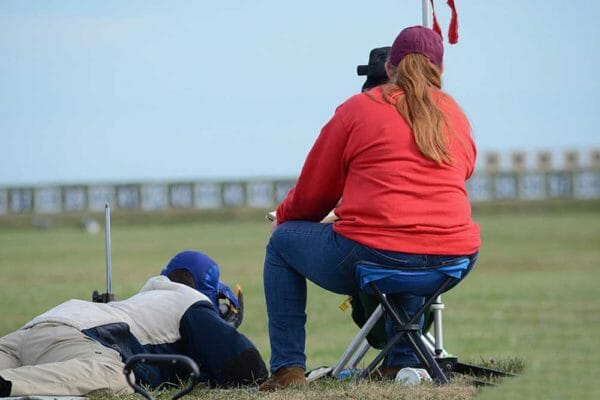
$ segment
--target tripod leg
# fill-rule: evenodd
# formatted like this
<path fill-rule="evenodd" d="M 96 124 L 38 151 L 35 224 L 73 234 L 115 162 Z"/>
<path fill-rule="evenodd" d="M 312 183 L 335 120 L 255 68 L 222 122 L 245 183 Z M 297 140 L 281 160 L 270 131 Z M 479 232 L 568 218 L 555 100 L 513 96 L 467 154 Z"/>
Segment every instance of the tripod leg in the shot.
<path fill-rule="evenodd" d="M 349 345 L 332 370 L 332 376 L 336 377 L 356 353 L 361 350 L 360 348 L 363 342 L 366 342 L 366 338 L 369 333 L 383 314 L 383 308 L 380 304 L 375 310 Z M 357 363 L 361 360 L 359 359 L 356 363 Z"/>

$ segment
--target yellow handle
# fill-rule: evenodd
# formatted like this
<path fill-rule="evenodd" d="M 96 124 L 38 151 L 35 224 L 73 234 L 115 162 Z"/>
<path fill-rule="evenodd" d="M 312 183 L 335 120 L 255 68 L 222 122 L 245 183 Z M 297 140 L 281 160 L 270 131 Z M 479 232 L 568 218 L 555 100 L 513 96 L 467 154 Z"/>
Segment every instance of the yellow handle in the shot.
<path fill-rule="evenodd" d="M 352 296 L 348 296 L 339 306 L 339 308 L 342 312 L 346 312 L 350 306 L 350 301 L 351 303 Z"/>

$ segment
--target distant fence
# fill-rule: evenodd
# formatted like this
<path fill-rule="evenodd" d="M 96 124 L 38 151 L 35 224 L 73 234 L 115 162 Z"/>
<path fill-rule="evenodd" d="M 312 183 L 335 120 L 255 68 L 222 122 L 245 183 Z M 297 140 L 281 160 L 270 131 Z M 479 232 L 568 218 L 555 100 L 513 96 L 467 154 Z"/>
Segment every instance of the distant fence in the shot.
<path fill-rule="evenodd" d="M 267 179 L 241 181 L 195 181 L 160 183 L 69 185 L 22 187 L 0 187 L 0 215 L 23 214 L 45 214 L 71 212 L 102 211 L 106 202 L 113 208 L 128 210 L 145 210 L 232 208 L 272 208 L 283 199 L 296 179 Z M 509 167 L 502 167 L 499 153 L 484 154 L 484 165 L 468 182 L 467 187 L 471 200 L 477 202 L 504 200 L 587 199 L 600 199 L 600 151 L 590 151 L 586 165 L 580 165 L 580 155 L 576 152 L 565 152 L 561 168 L 553 167 L 551 153 L 537 153 L 537 166 L 528 167 L 526 153 L 516 152 L 511 155 Z"/>

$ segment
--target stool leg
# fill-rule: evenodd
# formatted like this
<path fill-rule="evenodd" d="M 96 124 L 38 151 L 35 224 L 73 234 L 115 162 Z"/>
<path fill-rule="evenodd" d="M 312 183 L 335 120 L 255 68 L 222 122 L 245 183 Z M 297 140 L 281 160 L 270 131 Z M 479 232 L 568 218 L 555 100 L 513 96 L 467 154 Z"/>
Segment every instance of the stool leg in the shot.
<path fill-rule="evenodd" d="M 393 348 L 406 332 L 398 332 L 393 338 L 389 340 L 387 344 L 369 365 L 366 369 L 361 372 L 357 379 L 363 379 L 369 376 L 372 372 L 383 359 L 388 352 Z M 404 322 L 390 303 L 387 298 L 373 282 L 371 286 L 381 303 L 379 307 L 383 306 L 386 312 L 391 315 L 398 327 L 399 326 L 405 326 Z"/>
<path fill-rule="evenodd" d="M 409 332 L 407 337 L 412 337 L 414 334 L 414 343 L 420 350 L 422 355 L 427 361 L 430 370 L 434 378 L 437 382 L 441 384 L 445 384 L 449 383 L 447 378 L 432 354 L 423 342 L 421 337 L 413 332 Z"/>
<path fill-rule="evenodd" d="M 385 356 L 400 339 L 404 336 L 405 332 L 401 332 L 397 334 L 390 340 L 388 342 L 375 358 L 358 376 L 358 380 L 360 380 L 368 377 L 377 366 L 382 361 Z"/>
<path fill-rule="evenodd" d="M 425 303 L 415 314 L 413 318 L 409 318 L 404 309 L 399 306 L 397 310 L 391 305 L 387 298 L 374 283 L 370 284 L 371 288 L 379 298 L 384 309 L 392 318 L 394 324 L 398 327 L 403 327 L 407 330 L 398 332 L 386 345 L 383 349 L 362 373 L 358 376 L 358 380 L 366 378 L 377 366 L 391 349 L 406 334 L 407 339 L 419 359 L 431 372 L 435 380 L 439 383 L 444 384 L 449 383 L 447 378 L 435 360 L 432 354 L 423 342 L 421 337 L 418 332 L 418 327 L 413 326 L 423 313 L 435 300 L 451 282 L 450 277 Z"/>
<path fill-rule="evenodd" d="M 407 332 L 407 337 L 411 343 L 411 347 L 415 350 L 416 355 L 432 374 L 434 378 L 438 383 L 445 384 L 449 382 L 447 378 L 439 366 L 432 353 L 427 347 L 423 341 L 424 340 L 419 334 L 414 331 Z M 409 324 L 415 323 L 425 310 L 430 305 L 436 300 L 439 295 L 439 292 L 443 291 L 452 281 L 450 278 L 442 285 L 436 294 L 429 299 L 419 310 L 411 320 L 405 311 L 400 305 L 397 310 L 397 314 L 391 314 L 397 324 L 402 324 L 402 318 L 406 321 L 410 320 Z M 395 317 L 402 317 L 398 319 Z"/>
<path fill-rule="evenodd" d="M 438 383 L 449 383 L 446 377 L 442 372 L 434 358 L 432 353 L 423 341 L 422 336 L 416 331 L 412 330 L 407 332 L 407 338 L 411 344 L 411 346 L 419 359 L 423 364 L 432 374 Z M 405 321 L 410 320 L 415 323 L 421 314 L 416 314 L 411 320 L 409 317 L 405 310 L 399 305 L 397 309 L 399 318 L 400 316 Z M 395 322 L 400 324 L 403 322 L 399 319 Z"/>
<path fill-rule="evenodd" d="M 390 339 L 386 345 L 369 365 L 366 369 L 361 372 L 358 377 L 359 380 L 367 378 L 388 353 L 405 335 L 417 357 L 426 368 L 431 371 L 435 379 L 440 383 L 448 383 L 448 381 L 431 354 L 422 342 L 420 336 L 415 332 L 399 332 Z"/>
<path fill-rule="evenodd" d="M 455 279 L 451 277 L 446 280 L 434 294 L 419 308 L 414 317 L 410 319 L 409 323 L 414 323 L 424 312 L 424 311 L 428 309 L 441 294 Z"/>

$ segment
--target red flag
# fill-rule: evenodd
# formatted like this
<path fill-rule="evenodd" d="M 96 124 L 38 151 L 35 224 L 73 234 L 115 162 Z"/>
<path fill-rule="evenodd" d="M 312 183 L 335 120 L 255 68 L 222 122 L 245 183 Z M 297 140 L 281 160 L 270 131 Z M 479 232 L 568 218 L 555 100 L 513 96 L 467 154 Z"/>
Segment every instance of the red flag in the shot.
<path fill-rule="evenodd" d="M 431 5 L 432 9 L 433 19 L 433 30 L 436 32 L 443 38 L 441 28 L 438 21 L 435 13 L 434 2 L 433 0 L 430 0 Z"/>
<path fill-rule="evenodd" d="M 448 38 L 450 44 L 454 44 L 458 42 L 458 17 L 454 0 L 447 0 L 447 4 L 451 9 L 452 14 L 451 19 L 448 30 Z M 443 37 L 441 28 L 435 12 L 434 4 L 434 0 L 430 0 L 431 5 L 432 9 L 433 19 L 433 27 L 432 29 Z"/>
<path fill-rule="evenodd" d="M 450 44 L 454 44 L 458 42 L 458 16 L 457 14 L 454 0 L 447 0 L 447 3 L 450 7 L 452 11 L 451 20 L 449 26 L 448 36 Z"/>

